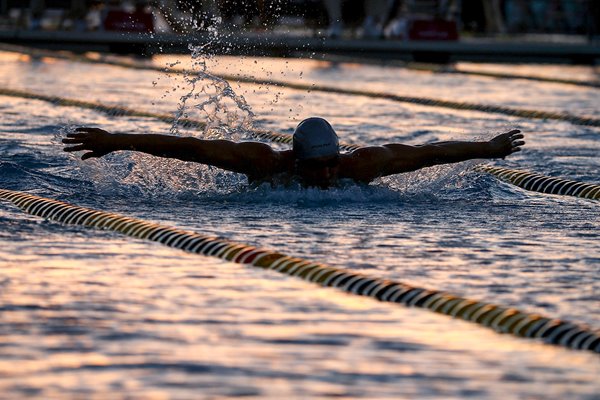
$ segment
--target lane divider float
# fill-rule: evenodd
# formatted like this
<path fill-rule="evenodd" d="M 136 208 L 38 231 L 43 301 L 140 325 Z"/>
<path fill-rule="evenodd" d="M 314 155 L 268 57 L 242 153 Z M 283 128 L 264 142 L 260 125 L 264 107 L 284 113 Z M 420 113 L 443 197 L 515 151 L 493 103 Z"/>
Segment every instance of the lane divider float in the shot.
<path fill-rule="evenodd" d="M 375 92 L 357 89 L 349 89 L 323 85 L 309 84 L 268 79 L 263 79 L 247 76 L 220 74 L 215 74 L 214 76 L 231 82 L 246 83 L 261 85 L 270 85 L 305 91 L 315 91 L 328 93 L 366 97 L 419 105 L 445 108 L 459 110 L 476 111 L 531 119 L 554 120 L 569 122 L 576 125 L 600 127 L 600 119 L 596 118 L 579 116 L 567 113 L 554 112 L 526 109 L 520 109 L 503 106 L 466 102 L 411 96 L 404 96 L 381 92 Z M 110 60 L 105 57 L 97 59 L 88 57 L 64 54 L 64 59 L 90 63 L 98 63 L 125 68 L 131 68 L 139 70 L 147 70 L 180 74 L 194 74 L 194 70 L 190 70 L 168 67 L 160 67 L 153 65 Z M 49 57 L 61 58 L 61 52 L 54 55 L 45 55 Z"/>
<path fill-rule="evenodd" d="M 0 87 L 0 95 L 14 97 L 44 101 L 59 106 L 70 106 L 93 110 L 104 113 L 110 116 L 125 116 L 142 117 L 156 119 L 168 123 L 173 123 L 176 119 L 171 115 L 138 110 L 116 105 L 108 105 L 96 102 L 92 102 L 73 99 L 14 89 Z M 197 128 L 204 129 L 206 125 L 204 121 L 182 118 L 177 121 L 184 127 Z"/>
<path fill-rule="evenodd" d="M 0 199 L 11 202 L 27 213 L 60 223 L 112 230 L 131 237 L 158 242 L 167 246 L 202 255 L 216 257 L 227 261 L 275 271 L 328 287 L 334 287 L 349 293 L 373 298 L 385 302 L 397 303 L 412 307 L 422 308 L 488 327 L 499 333 L 511 334 L 518 337 L 538 339 L 544 342 L 569 348 L 600 353 L 600 331 L 585 326 L 486 302 L 468 299 L 441 291 L 416 287 L 400 282 L 368 276 L 323 264 L 218 238 L 203 235 L 116 214 L 80 207 L 63 202 L 16 191 L 0 189 Z"/>
<path fill-rule="evenodd" d="M 544 176 L 533 172 L 503 169 L 498 167 L 478 166 L 477 170 L 491 174 L 508 183 L 516 185 L 526 190 L 549 194 L 566 195 L 598 200 L 598 185 Z M 41 94 L 0 87 L 0 95 L 45 101 L 60 106 L 71 106 L 89 109 L 101 112 L 111 116 L 129 116 L 151 118 L 172 124 L 176 119 L 172 115 L 156 113 L 132 109 L 120 106 L 114 106 Z M 246 132 L 252 137 L 278 143 L 292 144 L 292 135 L 263 130 L 256 130 Z M 182 118 L 177 121 L 182 127 L 204 129 L 206 125 L 204 121 L 186 118 Z M 342 151 L 354 151 L 362 145 L 343 143 L 339 145 Z M 533 177 L 537 179 L 524 179 Z"/>
<path fill-rule="evenodd" d="M 600 200 L 600 185 L 581 182 L 554 177 L 545 176 L 540 174 L 526 171 L 516 170 L 486 165 L 475 166 L 475 170 L 493 175 L 503 181 L 514 185 L 529 191 L 550 194 L 572 196 L 589 199 Z"/>
<path fill-rule="evenodd" d="M 426 72 L 436 74 L 449 74 L 479 76 L 483 77 L 507 80 L 525 80 L 537 82 L 562 84 L 583 87 L 600 88 L 600 81 L 595 80 L 589 81 L 531 75 L 506 73 L 490 71 L 477 71 L 470 69 L 462 69 L 453 65 L 444 65 L 419 62 L 379 60 L 375 60 L 362 57 L 335 55 L 323 55 L 320 60 L 336 63 L 363 64 L 390 67 L 396 67 L 409 70 Z M 106 56 L 99 56 L 100 60 Z"/>
<path fill-rule="evenodd" d="M 69 106 L 82 108 L 104 113 L 110 116 L 128 116 L 150 118 L 159 120 L 163 122 L 171 124 L 176 121 L 181 126 L 185 128 L 196 128 L 203 129 L 207 126 L 204 121 L 188 118 L 181 118 L 177 119 L 171 115 L 133 109 L 121 106 L 78 100 L 32 92 L 0 87 L 0 95 L 14 97 L 44 101 L 59 106 Z M 249 136 L 274 142 L 288 144 L 292 144 L 292 135 L 263 130 L 254 130 L 247 132 Z M 341 144 L 340 147 L 343 151 L 353 151 L 361 146 L 350 144 Z"/>
<path fill-rule="evenodd" d="M 487 71 L 478 71 L 461 69 L 451 66 L 412 62 L 404 62 L 400 61 L 393 63 L 384 63 L 383 65 L 390 65 L 410 70 L 427 72 L 437 74 L 448 74 L 469 75 L 508 80 L 524 80 L 548 83 L 553 83 L 585 87 L 600 88 L 600 81 L 584 81 L 580 80 L 519 74 L 515 74 Z M 149 70 L 174 73 L 188 73 L 191 71 L 185 69 L 169 67 L 161 67 L 144 63 L 118 60 L 109 56 L 99 55 L 83 55 L 64 50 L 58 50 L 39 49 L 2 43 L 0 47 L 0 51 L 18 53 L 35 57 L 45 57 L 66 60 L 76 62 L 102 64 L 110 65 L 141 70 Z M 377 61 L 373 62 L 363 58 L 336 56 L 330 56 L 323 59 L 327 61 L 345 63 L 375 64 L 380 65 Z"/>
<path fill-rule="evenodd" d="M 476 71 L 459 69 L 455 67 L 438 66 L 430 65 L 414 65 L 410 67 L 410 69 L 426 71 L 436 73 L 446 74 L 469 75 L 485 77 L 507 80 L 524 80 L 548 83 L 552 83 L 570 85 L 584 87 L 600 88 L 600 82 L 596 81 L 586 81 L 548 77 L 526 75 L 512 74 L 496 72 Z"/>
<path fill-rule="evenodd" d="M 300 83 L 291 83 L 273 80 L 271 84 L 299 90 L 315 91 L 346 95 L 361 96 L 392 101 L 419 105 L 445 108 L 457 110 L 476 111 L 530 119 L 555 120 L 569 122 L 576 125 L 598 127 L 600 127 L 600 119 L 596 118 L 578 116 L 567 113 L 552 112 L 526 109 L 520 109 L 503 106 L 481 104 L 412 96 L 404 96 L 387 93 L 381 93 L 368 91 L 357 89 L 347 89 L 330 86 L 320 85 L 311 85 Z M 237 81 L 252 83 L 250 79 L 246 81 L 239 80 Z"/>

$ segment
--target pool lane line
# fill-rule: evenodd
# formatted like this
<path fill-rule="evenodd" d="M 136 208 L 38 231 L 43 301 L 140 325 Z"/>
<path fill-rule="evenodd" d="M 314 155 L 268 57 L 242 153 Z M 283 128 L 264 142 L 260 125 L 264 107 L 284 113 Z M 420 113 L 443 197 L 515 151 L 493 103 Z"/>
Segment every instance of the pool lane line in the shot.
<path fill-rule="evenodd" d="M 87 109 L 103 113 L 110 116 L 128 116 L 150 118 L 171 124 L 177 121 L 178 125 L 187 128 L 194 128 L 205 129 L 207 124 L 203 121 L 187 118 L 177 118 L 169 114 L 156 113 L 147 111 L 138 110 L 116 105 L 108 105 L 96 102 L 92 102 L 73 99 L 14 89 L 0 87 L 0 95 L 5 96 L 44 101 L 57 106 L 69 106 Z M 251 137 L 268 140 L 274 142 L 288 144 L 292 144 L 292 136 L 264 130 L 247 131 Z M 360 146 L 349 144 L 341 144 L 340 149 L 347 151 L 354 150 Z"/>
<path fill-rule="evenodd" d="M 477 171 L 484 172 L 492 175 L 503 181 L 527 190 L 541 193 L 568 196 L 573 196 L 587 199 L 600 200 L 600 185 L 587 183 L 555 177 L 551 177 L 532 172 L 504 168 L 487 165 L 480 165 L 473 168 Z"/>
<path fill-rule="evenodd" d="M 383 302 L 399 303 L 411 307 L 422 308 L 487 327 L 499 333 L 511 334 L 518 337 L 538 339 L 546 343 L 579 350 L 588 350 L 600 354 L 600 331 L 581 325 L 482 301 L 472 300 L 441 291 L 416 287 L 400 282 L 374 277 L 287 255 L 234 242 L 107 212 L 82 207 L 17 191 L 0 189 L 0 199 L 11 202 L 26 213 L 61 223 L 109 230 L 136 238 L 158 242 L 167 246 L 202 255 L 216 257 L 227 261 L 275 271 L 328 287 L 334 287 L 351 294 L 370 297 Z"/>
<path fill-rule="evenodd" d="M 373 61 L 358 57 L 330 56 L 321 60 L 334 63 L 349 63 L 397 67 L 409 70 L 439 74 L 446 74 L 469 75 L 508 80 L 525 80 L 538 82 L 562 84 L 583 87 L 600 88 L 600 82 L 527 75 L 511 74 L 507 73 L 465 70 L 445 65 L 430 64 L 417 62 L 405 62 L 401 61 L 392 63 Z M 18 53 L 35 57 L 47 57 L 85 63 L 103 64 L 135 69 L 177 73 L 189 73 L 193 71 L 180 68 L 163 67 L 128 61 L 117 61 L 104 55 L 96 56 L 76 54 L 72 51 L 40 49 L 2 43 L 0 43 L 0 51 Z M 229 75 L 214 75 L 222 78 Z"/>
<path fill-rule="evenodd" d="M 156 113 L 147 111 L 138 110 L 116 105 L 108 105 L 96 102 L 92 102 L 73 99 L 14 89 L 0 87 L 0 96 L 6 96 L 44 101 L 59 106 L 69 106 L 87 109 L 104 113 L 110 116 L 128 116 L 150 118 L 159 120 L 166 123 L 173 123 L 177 121 L 178 125 L 187 128 L 196 128 L 203 129 L 207 126 L 204 121 L 188 118 L 177 118 L 169 114 Z M 265 130 L 254 130 L 247 132 L 249 136 L 260 139 L 264 139 L 273 142 L 288 144 L 292 144 L 292 136 L 288 134 L 283 134 Z M 362 146 L 350 144 L 340 144 L 340 149 L 346 151 L 352 151 Z"/>
<path fill-rule="evenodd" d="M 44 101 L 59 106 L 69 106 L 82 108 L 102 112 L 110 116 L 125 116 L 142 117 L 156 119 L 167 123 L 171 123 L 178 121 L 181 126 L 185 127 L 205 129 L 206 123 L 202 121 L 184 118 L 178 119 L 171 115 L 138 110 L 115 105 L 108 105 L 100 103 L 73 99 L 14 89 L 0 87 L 0 95 L 14 97 Z"/>
<path fill-rule="evenodd" d="M 576 125 L 587 126 L 600 127 L 600 119 L 587 117 L 578 116 L 566 113 L 550 112 L 535 110 L 510 108 L 510 107 L 472 103 L 420 97 L 404 96 L 386 93 L 380 93 L 354 89 L 347 89 L 325 86 L 317 86 L 302 84 L 285 85 L 290 88 L 347 95 L 363 96 L 371 98 L 383 99 L 397 102 L 459 110 L 476 111 L 530 119 L 555 120 L 569 122 Z"/>
<path fill-rule="evenodd" d="M 519 75 L 495 72 L 472 71 L 453 68 L 451 69 L 447 69 L 441 68 L 437 69 L 434 67 L 429 69 L 431 72 L 461 75 L 469 75 L 493 78 L 504 80 L 524 80 L 538 82 L 560 84 L 591 88 L 600 88 L 600 82 L 593 82 L 581 81 L 566 79 L 545 77 L 525 75 Z M 428 67 L 423 67 L 423 70 L 428 70 Z M 417 67 L 412 69 L 418 70 L 421 68 Z"/>
<path fill-rule="evenodd" d="M 497 177 L 505 182 L 513 184 L 527 190 L 541 193 L 572 196 L 598 200 L 599 193 L 598 186 L 593 184 L 567 180 L 562 178 L 550 177 L 527 171 L 511 170 L 494 167 L 478 166 L 477 170 L 488 173 Z M 157 119 L 167 123 L 172 123 L 177 119 L 170 115 L 136 110 L 119 106 L 111 106 L 99 103 L 76 100 L 4 88 L 0 88 L 0 95 L 32 99 L 49 102 L 61 106 L 73 106 L 103 112 L 112 116 L 133 116 Z M 278 143 L 292 144 L 292 135 L 263 130 L 257 130 L 247 132 L 252 137 Z M 206 124 L 202 121 L 186 118 L 182 118 L 177 121 L 183 127 L 204 129 Z M 340 143 L 340 149 L 344 151 L 352 151 L 364 146 L 354 144 Z"/>
<path fill-rule="evenodd" d="M 474 76 L 481 77 L 492 78 L 500 80 L 524 80 L 536 82 L 560 84 L 589 88 L 600 88 L 600 82 L 579 81 L 575 80 L 527 75 L 508 74 L 508 73 L 463 70 L 455 67 L 416 64 L 405 68 L 410 70 L 429 72 L 436 74 L 448 74 Z"/>
<path fill-rule="evenodd" d="M 600 119 L 573 115 L 574 114 L 525 109 L 521 109 L 502 106 L 473 103 L 413 96 L 404 96 L 381 92 L 375 92 L 357 89 L 346 89 L 332 86 L 291 82 L 269 79 L 262 79 L 244 76 L 221 74 L 214 74 L 214 76 L 231 82 L 246 83 L 261 85 L 270 85 L 305 91 L 313 91 L 345 95 L 360 96 L 397 102 L 459 110 L 476 111 L 530 119 L 555 120 L 569 122 L 576 125 L 600 127 Z M 136 64 L 128 62 L 102 59 L 96 60 L 88 57 L 72 55 L 74 56 L 65 56 L 66 60 L 110 65 L 119 67 L 179 74 L 195 74 L 193 70 L 180 69 L 150 65 Z M 58 55 L 49 57 L 60 58 Z"/>
<path fill-rule="evenodd" d="M 327 55 L 314 61 L 324 61 L 334 63 L 344 63 L 351 64 L 372 65 L 384 67 L 396 67 L 414 71 L 428 72 L 435 74 L 446 74 L 469 75 L 508 80 L 525 80 L 546 83 L 552 83 L 592 88 L 600 88 L 600 81 L 586 81 L 571 79 L 515 74 L 487 71 L 475 71 L 468 69 L 461 69 L 451 65 L 443 64 L 435 64 L 423 62 L 417 62 L 378 60 L 362 58 L 358 56 Z"/>

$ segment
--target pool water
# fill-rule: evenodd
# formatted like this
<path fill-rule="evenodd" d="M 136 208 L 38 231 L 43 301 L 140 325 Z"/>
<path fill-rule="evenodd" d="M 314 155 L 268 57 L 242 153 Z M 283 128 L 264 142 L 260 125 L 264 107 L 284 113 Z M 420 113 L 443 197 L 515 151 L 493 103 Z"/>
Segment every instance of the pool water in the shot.
<path fill-rule="evenodd" d="M 0 398 L 217 398 L 221 397 L 300 398 L 540 399 L 545 398 L 598 399 L 600 364 L 597 354 L 570 350 L 495 333 L 488 329 L 423 310 L 381 303 L 271 272 L 187 253 L 105 231 L 62 225 L 25 214 L 6 202 L 0 202 Z M 96 111 L 19 98 L 0 97 L 0 186 L 249 244 L 367 274 L 449 292 L 600 328 L 600 262 L 599 205 L 596 201 L 527 192 L 472 170 L 474 161 L 385 178 L 367 187 L 353 186 L 328 191 L 261 187 L 249 188 L 244 177 L 199 165 L 120 152 L 99 160 L 80 161 L 75 154 L 64 153 L 59 139 L 76 126 L 96 126 L 110 131 L 204 136 L 214 134 L 173 126 L 147 117 L 109 117 Z M 4 52 L 0 54 L 0 86 L 163 113 L 175 113 L 186 95 L 185 116 L 206 119 L 223 136 L 238 139 L 251 127 L 290 133 L 299 121 L 315 114 L 329 119 L 344 142 L 372 144 L 482 139 L 515 128 L 525 132 L 527 143 L 523 151 L 491 164 L 598 184 L 600 129 L 558 122 L 398 103 L 391 101 L 248 83 L 230 85 L 237 97 L 227 97 L 227 87 L 210 79 L 95 64 L 87 64 Z M 419 96 L 597 116 L 600 92 L 593 88 L 542 82 L 432 73 L 392 67 L 318 61 L 252 58 L 161 56 L 150 61 L 158 65 L 200 66 L 210 73 L 227 73 Z M 583 67 L 517 66 L 520 73 L 595 79 L 598 70 Z M 494 67 L 510 73 L 511 65 Z M 203 108 L 193 106 L 217 98 Z"/>

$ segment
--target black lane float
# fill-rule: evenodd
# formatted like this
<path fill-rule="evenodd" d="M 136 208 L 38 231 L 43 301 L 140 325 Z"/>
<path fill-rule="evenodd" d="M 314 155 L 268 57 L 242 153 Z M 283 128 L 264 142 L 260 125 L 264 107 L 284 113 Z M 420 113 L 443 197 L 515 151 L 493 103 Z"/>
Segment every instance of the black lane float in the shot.
<path fill-rule="evenodd" d="M 202 255 L 216 257 L 232 262 L 276 271 L 324 286 L 337 288 L 349 293 L 373 298 L 385 302 L 398 303 L 408 306 L 422 308 L 488 327 L 497 332 L 511 334 L 518 337 L 539 339 L 546 343 L 581 350 L 587 350 L 600 353 L 600 332 L 584 326 L 482 301 L 472 300 L 441 291 L 416 287 L 400 282 L 372 277 L 299 258 L 230 241 L 207 236 L 116 214 L 76 206 L 62 202 L 16 191 L 0 189 L 0 199 L 9 201 L 27 213 L 61 223 L 112 230 L 133 237 L 158 242 L 167 246 Z"/>
<path fill-rule="evenodd" d="M 182 74 L 191 74 L 193 70 L 179 68 L 159 66 L 147 63 L 119 60 L 114 57 L 98 54 L 78 54 L 64 50 L 59 51 L 43 49 L 0 43 L 0 51 L 18 53 L 35 57 L 45 57 L 83 63 L 101 64 L 131 69 L 155 71 Z M 584 87 L 600 88 L 600 81 L 586 81 L 560 78 L 486 71 L 479 71 L 459 69 L 453 66 L 413 62 L 399 62 L 392 65 L 403 69 L 440 74 L 455 74 L 477 76 L 507 80 L 523 80 L 570 85 Z M 362 58 L 332 57 L 323 59 L 326 61 L 348 63 L 366 63 Z M 229 75 L 215 74 L 214 76 L 233 81 L 239 81 L 251 78 Z M 270 82 L 262 80 L 256 83 Z"/>
<path fill-rule="evenodd" d="M 598 185 L 553 177 L 546 176 L 536 173 L 486 165 L 480 165 L 474 168 L 479 171 L 491 174 L 503 181 L 527 190 L 541 193 L 579 197 L 589 199 L 600 200 L 600 185 Z"/>

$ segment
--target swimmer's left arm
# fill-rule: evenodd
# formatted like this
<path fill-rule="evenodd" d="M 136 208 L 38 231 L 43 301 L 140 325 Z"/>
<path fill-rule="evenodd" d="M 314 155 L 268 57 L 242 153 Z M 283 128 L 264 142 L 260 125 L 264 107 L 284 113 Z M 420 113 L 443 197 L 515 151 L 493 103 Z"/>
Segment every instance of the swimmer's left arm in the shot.
<path fill-rule="evenodd" d="M 499 135 L 489 141 L 483 142 L 463 142 L 459 141 L 453 142 L 440 142 L 422 146 L 424 150 L 425 163 L 433 165 L 459 162 L 472 159 L 485 159 L 504 158 L 512 153 L 520 151 L 525 142 L 521 139 L 525 138 L 518 129 Z"/>
<path fill-rule="evenodd" d="M 396 151 L 396 156 L 390 164 L 393 170 L 414 170 L 435 165 L 454 163 L 474 159 L 485 159 L 504 158 L 513 153 L 518 152 L 525 143 L 523 134 L 518 130 L 511 130 L 511 131 L 501 134 L 488 141 L 480 142 L 468 142 L 464 141 L 442 142 L 413 147 L 410 151 L 403 149 Z"/>
<path fill-rule="evenodd" d="M 521 139 L 525 138 L 518 129 L 497 136 L 489 141 L 481 142 L 442 142 L 417 146 L 398 144 L 361 148 L 352 153 L 356 172 L 355 180 L 367 182 L 378 177 L 413 171 L 422 168 L 442 164 L 454 163 L 472 159 L 484 159 L 503 158 L 515 152 L 520 151 L 525 142 Z"/>

